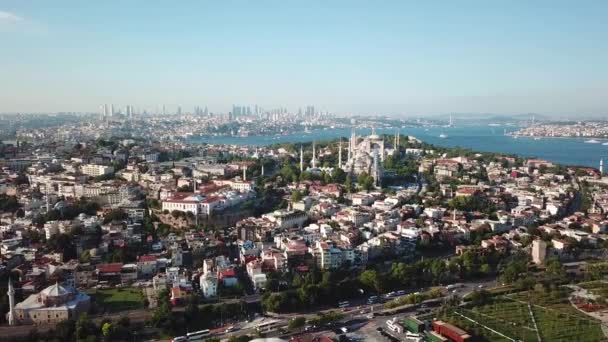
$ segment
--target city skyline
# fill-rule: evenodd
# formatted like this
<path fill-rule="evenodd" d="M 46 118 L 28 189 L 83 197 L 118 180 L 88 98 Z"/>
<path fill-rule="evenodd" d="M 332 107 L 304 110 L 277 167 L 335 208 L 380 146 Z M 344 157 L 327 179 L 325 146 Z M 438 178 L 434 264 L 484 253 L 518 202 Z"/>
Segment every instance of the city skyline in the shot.
<path fill-rule="evenodd" d="M 189 113 L 196 106 L 208 106 L 210 111 L 228 113 L 234 104 L 251 103 L 267 108 L 286 107 L 295 112 L 309 104 L 337 114 L 371 114 L 409 116 L 455 113 L 537 113 L 560 116 L 577 115 L 603 116 L 608 112 L 603 96 L 607 89 L 608 71 L 597 67 L 608 57 L 602 16 L 608 5 L 602 2 L 588 2 L 575 7 L 565 2 L 515 2 L 503 5 L 472 2 L 461 4 L 387 2 L 380 8 L 361 2 L 314 2 L 303 5 L 274 2 L 187 3 L 147 6 L 144 2 L 116 3 L 84 3 L 65 1 L 51 5 L 40 1 L 4 3 L 0 9 L 0 35 L 6 51 L 0 56 L 0 70 L 3 80 L 0 95 L 0 112 L 96 112 L 101 104 L 120 103 L 143 109 L 165 104 Z"/>

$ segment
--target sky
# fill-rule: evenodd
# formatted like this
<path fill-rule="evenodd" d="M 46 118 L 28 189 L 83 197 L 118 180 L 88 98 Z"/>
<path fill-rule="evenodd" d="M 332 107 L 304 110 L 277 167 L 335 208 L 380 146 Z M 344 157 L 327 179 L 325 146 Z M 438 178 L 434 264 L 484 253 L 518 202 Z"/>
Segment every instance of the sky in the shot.
<path fill-rule="evenodd" d="M 149 1 L 0 0 L 0 112 L 99 111 L 100 104 L 133 105 L 136 110 L 154 110 L 164 105 L 170 110 L 180 104 L 187 113 L 196 105 L 207 106 L 214 112 L 228 112 L 233 104 L 258 105 L 268 108 L 283 106 L 295 111 L 307 105 L 341 114 L 370 114 L 413 116 L 453 113 L 535 113 L 559 116 L 583 115 L 608 116 L 608 1 L 516 1 L 360 1 L 356 0 L 308 1 L 229 1 Z"/>

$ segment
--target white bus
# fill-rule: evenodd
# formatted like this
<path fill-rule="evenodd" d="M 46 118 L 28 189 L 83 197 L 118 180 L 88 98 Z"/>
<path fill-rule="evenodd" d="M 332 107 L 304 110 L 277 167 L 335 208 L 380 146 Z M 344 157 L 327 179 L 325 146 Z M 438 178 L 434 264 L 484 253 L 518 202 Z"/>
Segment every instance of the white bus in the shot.
<path fill-rule="evenodd" d="M 280 322 L 281 321 L 266 321 L 268 322 L 263 322 L 257 325 L 256 328 L 258 331 L 263 332 L 271 330 L 277 326 Z"/>
<path fill-rule="evenodd" d="M 204 329 L 206 330 L 202 330 L 186 334 L 187 340 L 188 342 L 197 341 L 203 341 L 211 336 L 209 329 Z"/>
<path fill-rule="evenodd" d="M 452 290 L 460 288 L 464 286 L 464 284 L 460 283 L 454 283 L 456 284 L 451 284 L 446 286 L 447 291 L 448 290 Z"/>
<path fill-rule="evenodd" d="M 403 326 L 397 322 L 396 318 L 392 318 L 394 319 L 388 320 L 387 319 L 386 324 L 389 329 L 390 330 L 397 333 L 403 333 Z"/>

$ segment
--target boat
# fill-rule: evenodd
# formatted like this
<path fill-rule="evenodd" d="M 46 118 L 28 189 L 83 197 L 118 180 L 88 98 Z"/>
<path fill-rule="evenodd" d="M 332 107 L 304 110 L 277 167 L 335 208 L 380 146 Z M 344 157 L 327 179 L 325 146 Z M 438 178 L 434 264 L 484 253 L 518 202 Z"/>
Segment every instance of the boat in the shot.
<path fill-rule="evenodd" d="M 535 137 L 534 140 L 537 140 L 535 141 L 540 140 L 542 139 L 539 137 Z"/>
<path fill-rule="evenodd" d="M 604 142 L 604 143 L 601 144 L 603 145 L 608 146 L 608 142 Z"/>
<path fill-rule="evenodd" d="M 589 139 L 591 140 L 586 140 L 585 143 L 595 144 L 600 143 L 600 141 L 593 139 Z"/>
<path fill-rule="evenodd" d="M 445 134 L 443 133 L 439 135 L 439 138 L 445 138 L 449 137 Z"/>

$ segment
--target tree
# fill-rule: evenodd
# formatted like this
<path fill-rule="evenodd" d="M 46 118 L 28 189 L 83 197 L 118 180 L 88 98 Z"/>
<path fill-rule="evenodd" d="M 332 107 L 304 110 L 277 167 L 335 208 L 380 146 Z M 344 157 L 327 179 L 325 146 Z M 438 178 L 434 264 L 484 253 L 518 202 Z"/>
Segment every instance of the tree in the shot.
<path fill-rule="evenodd" d="M 331 177 L 332 178 L 332 182 L 340 184 L 343 184 L 346 180 L 347 176 L 346 174 L 341 168 L 335 167 L 332 172 Z"/>
<path fill-rule="evenodd" d="M 358 175 L 357 180 L 358 185 L 363 189 L 367 191 L 371 190 L 373 188 L 374 182 L 374 178 L 366 173 L 367 172 L 363 172 Z"/>
<path fill-rule="evenodd" d="M 102 335 L 107 339 L 110 334 L 112 326 L 111 323 L 107 322 L 103 324 L 102 329 Z"/>
<path fill-rule="evenodd" d="M 126 212 L 120 209 L 114 209 L 106 214 L 104 217 L 103 223 L 106 224 L 116 220 L 117 221 L 125 220 L 128 216 Z"/>
<path fill-rule="evenodd" d="M 291 196 L 291 200 L 293 204 L 294 203 L 301 201 L 303 197 L 302 193 L 298 190 L 294 190 Z"/>
<path fill-rule="evenodd" d="M 192 190 L 190 185 L 186 184 L 181 186 L 177 189 L 179 192 L 188 192 Z"/>
<path fill-rule="evenodd" d="M 565 277 L 566 275 L 565 268 L 564 270 L 563 266 L 557 258 L 550 258 L 546 260 L 546 273 L 551 276 L 560 277 Z"/>
<path fill-rule="evenodd" d="M 79 340 L 86 340 L 90 336 L 96 336 L 98 330 L 97 329 L 94 323 L 90 320 L 89 315 L 85 313 L 80 316 L 76 323 L 75 331 L 76 339 Z"/>
<path fill-rule="evenodd" d="M 485 275 L 489 275 L 491 272 L 491 268 L 489 264 L 485 263 L 483 264 L 482 264 L 480 268 L 480 272 Z"/>
<path fill-rule="evenodd" d="M 471 303 L 475 306 L 486 304 L 490 298 L 490 293 L 484 290 L 474 290 L 469 296 Z"/>
<path fill-rule="evenodd" d="M 345 188 L 348 193 L 351 193 L 352 191 L 352 181 L 350 176 L 348 175 L 347 174 L 345 184 Z"/>
<path fill-rule="evenodd" d="M 361 283 L 368 288 L 373 290 L 379 293 L 383 292 L 386 284 L 381 274 L 374 270 L 367 270 L 362 272 L 359 278 Z"/>
<path fill-rule="evenodd" d="M 21 206 L 18 201 L 16 197 L 17 196 L 9 196 L 1 193 L 0 198 L 0 212 L 14 212 Z"/>
<path fill-rule="evenodd" d="M 288 323 L 288 329 L 293 331 L 301 328 L 306 324 L 306 320 L 305 317 L 300 316 L 290 320 Z"/>

